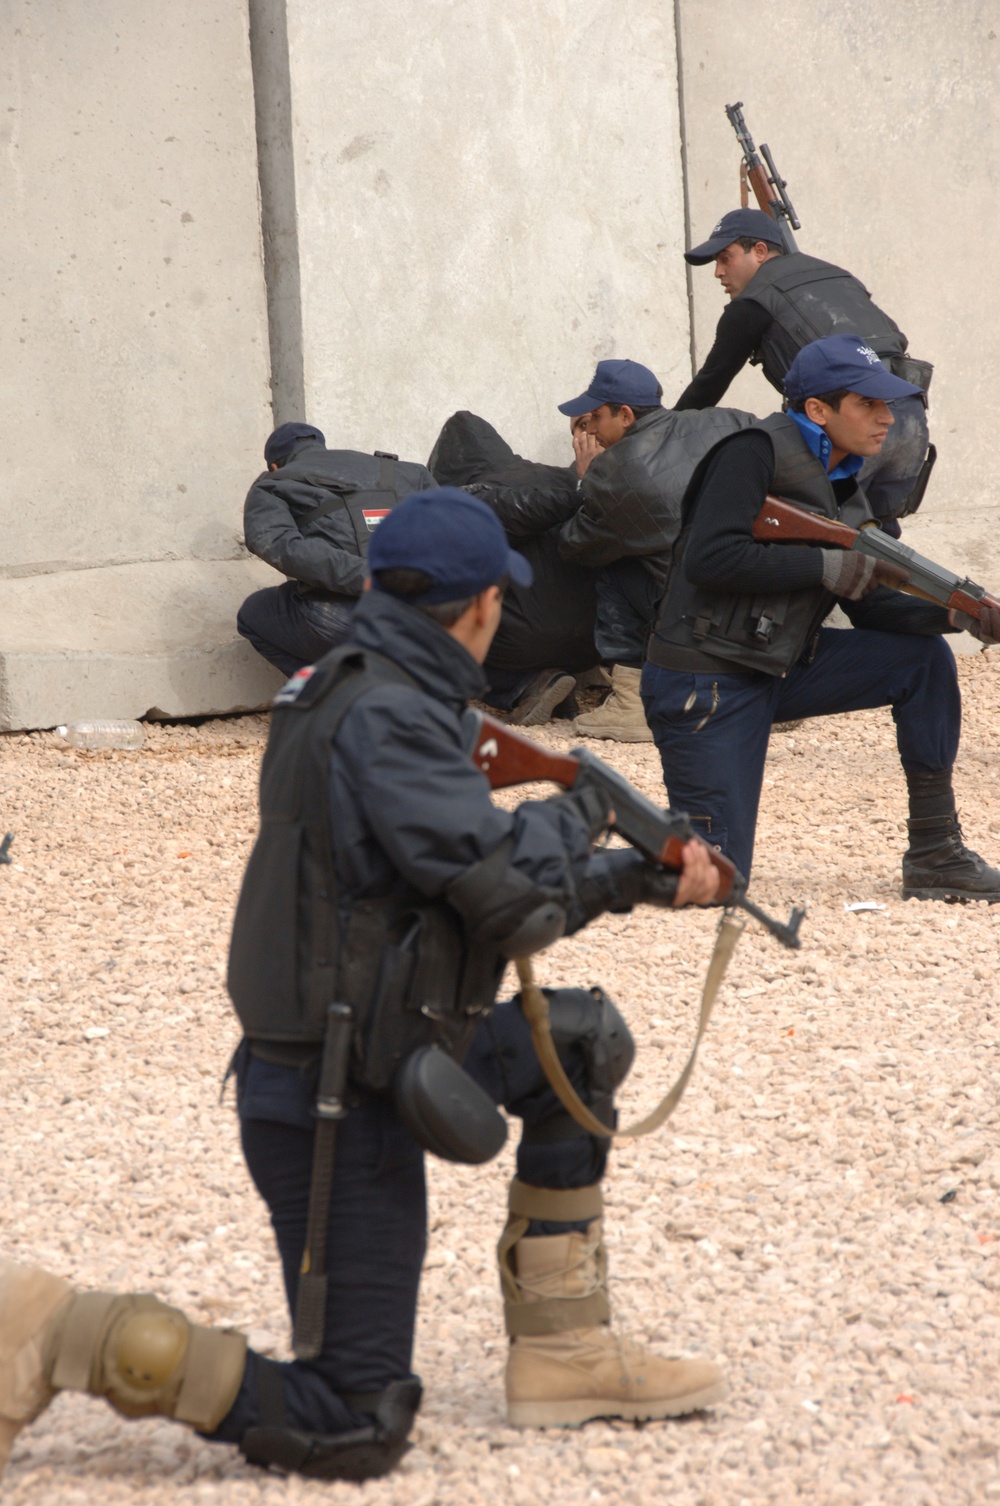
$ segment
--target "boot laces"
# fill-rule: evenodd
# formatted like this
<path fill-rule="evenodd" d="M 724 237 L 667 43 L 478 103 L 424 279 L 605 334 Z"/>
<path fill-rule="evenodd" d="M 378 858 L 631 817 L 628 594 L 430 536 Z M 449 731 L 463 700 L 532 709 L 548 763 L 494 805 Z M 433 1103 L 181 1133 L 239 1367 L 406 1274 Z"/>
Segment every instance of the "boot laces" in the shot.
<path fill-rule="evenodd" d="M 573 1292 L 573 1297 L 585 1298 L 600 1290 L 603 1284 L 597 1267 L 596 1248 L 583 1245 L 576 1259 L 569 1263 L 561 1274 L 568 1287 L 569 1278 L 590 1268 L 589 1273 L 581 1284 L 581 1290 Z M 518 1270 L 517 1277 L 518 1284 L 522 1291 L 541 1300 L 547 1300 L 552 1294 L 548 1284 L 552 1279 L 552 1274 L 543 1274 L 537 1279 L 542 1285 L 537 1285 L 526 1279 Z"/>

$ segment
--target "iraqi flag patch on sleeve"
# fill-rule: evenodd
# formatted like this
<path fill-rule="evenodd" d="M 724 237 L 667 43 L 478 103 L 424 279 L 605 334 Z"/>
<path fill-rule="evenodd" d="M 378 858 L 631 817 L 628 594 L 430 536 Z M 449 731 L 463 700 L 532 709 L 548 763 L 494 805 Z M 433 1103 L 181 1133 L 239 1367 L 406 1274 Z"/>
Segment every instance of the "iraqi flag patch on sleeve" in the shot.
<path fill-rule="evenodd" d="M 281 689 L 271 702 L 274 707 L 286 705 L 297 701 L 309 682 L 315 671 L 315 665 L 306 665 L 294 674 Z"/>
<path fill-rule="evenodd" d="M 389 508 L 362 508 L 362 515 L 369 532 L 373 532 L 388 514 L 392 510 Z"/>

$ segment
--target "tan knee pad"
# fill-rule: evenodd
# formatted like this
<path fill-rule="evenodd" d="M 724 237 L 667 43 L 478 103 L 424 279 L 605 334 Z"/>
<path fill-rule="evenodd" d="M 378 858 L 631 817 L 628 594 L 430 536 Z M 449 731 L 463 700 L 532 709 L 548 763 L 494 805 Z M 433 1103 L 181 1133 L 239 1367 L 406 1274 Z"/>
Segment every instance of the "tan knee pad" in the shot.
<path fill-rule="evenodd" d="M 205 1432 L 214 1431 L 233 1404 L 243 1376 L 247 1343 L 239 1333 L 192 1324 L 181 1311 L 148 1294 L 124 1295 L 97 1292 L 77 1295 L 71 1302 L 53 1343 L 50 1380 L 55 1389 L 73 1389 L 104 1396 L 117 1411 L 130 1418 L 162 1414 Z"/>

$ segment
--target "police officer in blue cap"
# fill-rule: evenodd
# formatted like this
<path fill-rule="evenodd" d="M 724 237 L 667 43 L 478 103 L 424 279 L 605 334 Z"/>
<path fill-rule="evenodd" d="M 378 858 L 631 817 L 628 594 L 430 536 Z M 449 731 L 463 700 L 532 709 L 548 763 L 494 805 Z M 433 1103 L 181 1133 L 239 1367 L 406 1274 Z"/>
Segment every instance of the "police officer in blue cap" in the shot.
<path fill-rule="evenodd" d="M 579 506 L 559 531 L 559 548 L 564 557 L 597 570 L 595 647 L 611 679 L 611 693 L 600 707 L 574 719 L 573 731 L 589 737 L 631 742 L 652 741 L 640 701 L 640 678 L 646 643 L 670 564 L 671 551 L 679 529 L 681 498 L 695 466 L 723 435 L 754 422 L 753 415 L 729 409 L 680 414 L 662 407 L 662 386 L 649 368 L 627 358 L 600 361 L 586 391 L 558 407 L 569 418 L 584 417 L 587 432 L 600 449 L 587 465 L 579 488 Z"/>
<path fill-rule="evenodd" d="M 433 482 L 430 472 L 421 464 L 399 461 L 395 454 L 327 448 L 323 432 L 309 423 L 290 421 L 277 426 L 263 446 L 267 469 L 252 485 L 244 503 L 244 532 L 247 548 L 286 577 L 284 583 L 256 590 L 242 603 L 237 616 L 237 631 L 266 659 L 287 676 L 320 657 L 347 637 L 353 611 L 365 583 L 367 546 L 382 518 L 407 494 Z"/>
<path fill-rule="evenodd" d="M 686 262 L 697 267 L 715 261 L 715 275 L 730 300 L 718 323 L 715 340 L 698 373 L 674 404 L 678 410 L 701 409 L 719 404 L 730 384 L 747 361 L 760 365 L 767 380 L 781 393 L 786 372 L 799 350 L 812 341 L 845 331 L 856 333 L 877 353 L 885 368 L 918 388 L 893 400 L 894 425 L 879 454 L 864 461 L 861 480 L 879 525 L 896 538 L 901 533 L 897 519 L 918 509 L 934 462 L 935 450 L 928 449 L 927 394 L 933 367 L 909 355 L 906 335 L 873 301 L 863 283 L 842 268 L 801 252 L 785 252 L 775 221 L 761 210 L 745 208 L 724 214 L 706 241 L 685 253 Z"/>
<path fill-rule="evenodd" d="M 987 645 L 1000 641 L 1000 611 L 984 611 L 981 623 L 956 622 L 946 609 L 890 589 L 906 576 L 850 550 L 757 542 L 752 526 L 768 492 L 856 528 L 873 517 L 858 477 L 864 460 L 878 455 L 894 422 L 891 403 L 918 390 L 887 371 L 874 350 L 858 337 L 842 333 L 808 344 L 786 372 L 785 392 L 790 408 L 720 442 L 699 466 L 684 498 L 682 531 L 643 670 L 642 695 L 673 807 L 684 811 L 749 876 L 768 738 L 774 723 L 890 705 L 909 798 L 909 846 L 903 858 L 903 898 L 1000 901 L 1000 873 L 964 845 L 957 817 L 951 776 L 959 745 L 961 707 L 954 656 L 941 635 L 966 628 Z M 858 631 L 837 631 L 822 626 L 837 601 Z"/>
<path fill-rule="evenodd" d="M 666 1360 L 611 1333 L 600 1195 L 610 1141 L 582 1131 L 547 1085 L 517 1001 L 492 1007 L 506 963 L 581 927 L 606 910 L 712 902 L 718 879 L 702 843 L 688 843 L 680 876 L 650 867 L 632 850 L 592 850 L 609 814 L 603 798 L 580 792 L 500 810 L 470 756 L 464 709 L 486 684 L 481 667 L 499 619 L 505 581 L 530 585 L 530 570 L 487 505 L 454 488 L 411 495 L 381 523 L 370 548 L 371 588 L 360 599 L 348 643 L 296 675 L 277 698 L 261 776 L 261 828 L 242 887 L 231 946 L 229 988 L 245 1034 L 235 1062 L 243 1147 L 250 1173 L 270 1212 L 295 1325 L 295 1361 L 277 1362 L 249 1350 L 241 1334 L 196 1325 L 154 1297 L 76 1292 L 50 1273 L 0 1261 L 0 1469 L 17 1432 L 63 1388 L 102 1395 L 127 1416 L 163 1414 L 240 1448 L 250 1461 L 324 1478 L 362 1479 L 387 1472 L 402 1455 L 422 1391 L 411 1367 L 418 1286 L 426 1242 L 425 1147 L 453 1160 L 484 1161 L 507 1133 L 494 1105 L 503 1104 L 524 1122 L 499 1258 L 510 1351 L 506 1376 L 508 1419 L 517 1426 L 575 1425 L 594 1417 L 665 1418 L 710 1405 L 726 1393 L 720 1369 L 708 1359 Z M 612 1094 L 632 1061 L 626 1024 L 601 989 L 567 989 L 551 994 L 552 1032 L 569 1078 L 605 1125 L 614 1124 Z"/>

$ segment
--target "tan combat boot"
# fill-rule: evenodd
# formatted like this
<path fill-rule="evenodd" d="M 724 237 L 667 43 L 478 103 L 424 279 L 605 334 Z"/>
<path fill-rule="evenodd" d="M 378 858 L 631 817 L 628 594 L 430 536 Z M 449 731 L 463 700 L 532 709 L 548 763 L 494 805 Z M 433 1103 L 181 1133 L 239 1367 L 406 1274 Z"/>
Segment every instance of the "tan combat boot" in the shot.
<path fill-rule="evenodd" d="M 38 1269 L 0 1261 L 0 1473 L 18 1432 L 42 1412 L 58 1390 L 74 1389 L 105 1397 L 114 1408 L 127 1417 L 164 1415 L 204 1432 L 213 1432 L 231 1408 L 241 1385 L 246 1357 L 246 1340 L 238 1333 L 194 1325 L 178 1310 L 149 1295 L 119 1295 L 100 1292 L 76 1293 L 66 1282 Z"/>
<path fill-rule="evenodd" d="M 507 1417 L 512 1426 L 577 1426 L 591 1419 L 612 1417 L 638 1421 L 676 1417 L 724 1400 L 728 1389 L 720 1368 L 706 1359 L 668 1360 L 614 1334 L 609 1325 L 610 1316 L 606 1289 L 606 1257 L 600 1225 L 601 1193 L 598 1186 L 562 1192 L 533 1188 L 514 1180 L 510 1196 L 510 1217 L 498 1250 L 507 1329 L 512 1341 L 506 1372 Z M 592 1218 L 586 1233 L 524 1238 L 530 1217 L 569 1221 Z"/>
<path fill-rule="evenodd" d="M 576 717 L 571 725 L 574 733 L 585 736 L 627 742 L 653 742 L 653 737 L 646 720 L 640 695 L 641 669 L 614 665 L 611 674 L 611 693 L 603 703 L 594 710 Z"/>

